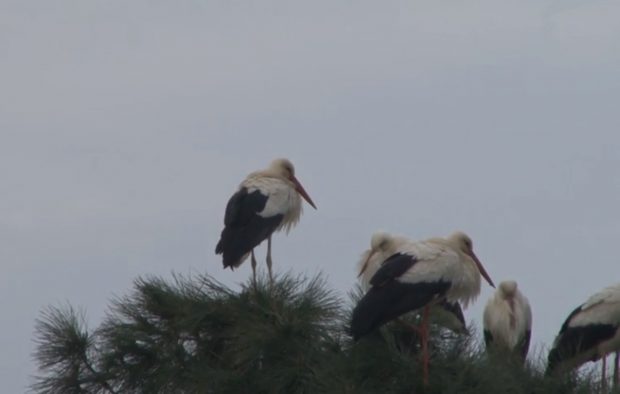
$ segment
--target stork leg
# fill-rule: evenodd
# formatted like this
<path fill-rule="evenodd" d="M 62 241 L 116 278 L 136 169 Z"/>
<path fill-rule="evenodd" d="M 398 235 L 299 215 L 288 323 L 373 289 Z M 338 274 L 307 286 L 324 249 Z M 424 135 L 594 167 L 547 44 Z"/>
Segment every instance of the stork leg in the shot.
<path fill-rule="evenodd" d="M 423 371 L 424 384 L 427 385 L 429 384 L 429 364 L 430 358 L 428 346 L 428 339 L 429 335 L 428 330 L 428 326 L 429 312 L 430 308 L 427 304 L 424 308 L 421 329 L 422 334 L 421 338 L 422 342 Z"/>
<path fill-rule="evenodd" d="M 273 282 L 272 266 L 271 247 L 271 234 L 268 238 L 267 249 L 267 255 L 266 259 L 269 275 L 271 285 Z"/>
<path fill-rule="evenodd" d="M 613 389 L 616 390 L 620 385 L 620 376 L 619 372 L 620 366 L 620 351 L 615 351 L 614 366 L 613 385 Z"/>
<path fill-rule="evenodd" d="M 602 358 L 602 369 L 601 384 L 601 388 L 603 393 L 607 393 L 607 389 L 606 372 L 606 361 L 607 355 L 605 354 Z"/>
<path fill-rule="evenodd" d="M 253 281 L 255 288 L 257 284 L 256 279 L 256 269 L 257 263 L 256 258 L 254 253 L 254 249 L 252 249 L 251 254 L 251 264 L 253 275 Z"/>
<path fill-rule="evenodd" d="M 429 318 L 430 306 L 428 305 L 424 307 L 421 325 L 417 326 L 412 324 L 406 324 L 412 331 L 416 333 L 420 340 L 421 345 L 423 368 L 423 376 L 424 384 L 427 385 L 429 384 L 429 367 L 430 357 L 428 347 L 429 329 L 428 331 Z"/>

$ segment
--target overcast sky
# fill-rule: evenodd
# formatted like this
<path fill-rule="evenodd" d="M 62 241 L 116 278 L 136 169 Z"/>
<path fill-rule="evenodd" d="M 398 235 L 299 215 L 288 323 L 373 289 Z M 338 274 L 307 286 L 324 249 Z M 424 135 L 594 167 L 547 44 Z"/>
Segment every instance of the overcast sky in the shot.
<path fill-rule="evenodd" d="M 214 253 L 227 200 L 246 174 L 267 165 L 275 157 L 288 156 L 319 210 L 307 209 L 297 229 L 274 238 L 275 270 L 327 274 L 330 284 L 344 295 L 354 285 L 356 261 L 379 228 L 419 239 L 465 229 L 494 280 L 516 279 L 533 305 L 533 347 L 548 347 L 567 314 L 593 292 L 618 280 L 620 268 L 617 249 L 620 232 L 620 3 L 611 0 L 347 1 L 138 1 L 0 0 L 0 306 L 4 322 L 0 337 L 0 379 L 3 393 L 23 392 L 36 368 L 31 360 L 34 321 L 43 307 L 68 302 L 86 309 L 91 327 L 100 321 L 112 296 L 126 294 L 137 275 L 208 272 L 231 286 L 250 276 L 249 263 L 236 272 L 224 271 Z M 480 323 L 483 306 L 492 291 L 485 284 L 478 302 L 466 312 L 466 319 Z M 264 268 L 264 248 L 259 248 L 260 266 Z"/>

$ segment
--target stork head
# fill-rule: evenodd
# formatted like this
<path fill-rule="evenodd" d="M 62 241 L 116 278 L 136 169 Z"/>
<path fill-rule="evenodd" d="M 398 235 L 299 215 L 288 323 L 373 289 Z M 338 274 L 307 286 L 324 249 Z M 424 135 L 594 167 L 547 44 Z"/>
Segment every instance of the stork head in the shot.
<path fill-rule="evenodd" d="M 452 234 L 448 239 L 449 243 L 453 245 L 459 252 L 463 253 L 472 259 L 475 263 L 480 273 L 490 285 L 495 288 L 495 286 L 492 280 L 488 274 L 480 261 L 476 255 L 473 250 L 473 243 L 470 237 L 463 232 L 459 231 Z"/>
<path fill-rule="evenodd" d="M 295 176 L 295 170 L 294 166 L 290 160 L 285 158 L 279 158 L 272 161 L 269 168 L 275 173 L 280 176 L 284 178 L 288 179 Z"/>
<path fill-rule="evenodd" d="M 393 236 L 383 231 L 378 231 L 372 235 L 371 242 L 371 250 L 374 251 L 386 250 L 393 241 Z"/>
<path fill-rule="evenodd" d="M 515 281 L 509 280 L 511 281 L 503 281 L 499 284 L 498 288 L 501 293 L 503 298 L 513 298 L 517 290 L 517 284 Z"/>
<path fill-rule="evenodd" d="M 394 241 L 394 237 L 388 233 L 381 231 L 376 231 L 372 236 L 370 245 L 370 249 L 365 252 L 365 257 L 361 266 L 360 271 L 358 277 L 362 275 L 366 270 L 372 257 L 375 253 L 388 251 L 393 245 Z"/>
<path fill-rule="evenodd" d="M 291 161 L 285 158 L 280 158 L 272 161 L 270 165 L 269 170 L 277 176 L 285 179 L 291 182 L 296 191 L 315 209 L 317 209 L 316 206 L 310 197 L 301 184 L 295 176 L 295 169 Z"/>

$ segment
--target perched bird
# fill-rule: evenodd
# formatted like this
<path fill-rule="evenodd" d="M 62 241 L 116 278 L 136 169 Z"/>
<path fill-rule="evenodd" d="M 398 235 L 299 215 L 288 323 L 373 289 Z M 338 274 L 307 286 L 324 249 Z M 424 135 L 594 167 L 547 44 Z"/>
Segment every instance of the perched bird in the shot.
<path fill-rule="evenodd" d="M 382 266 L 385 261 L 395 253 L 395 246 L 407 244 L 412 241 L 404 237 L 387 233 L 379 230 L 372 235 L 370 244 L 370 248 L 363 253 L 358 263 L 358 279 L 363 290 L 366 291 L 371 288 L 371 279 Z"/>
<path fill-rule="evenodd" d="M 392 235 L 382 232 L 376 232 L 371 239 L 370 248 L 363 253 L 358 265 L 358 277 L 363 291 L 368 291 L 370 287 L 370 280 L 389 256 L 380 248 L 383 244 L 383 239 L 391 236 L 394 240 L 399 239 L 403 242 L 409 242 L 409 240 L 403 237 Z M 429 315 L 429 322 L 448 329 L 458 334 L 468 333 L 462 308 L 458 302 L 450 302 L 444 299 L 431 307 Z"/>
<path fill-rule="evenodd" d="M 267 169 L 249 174 L 229 200 L 227 204 L 224 219 L 224 228 L 215 250 L 216 254 L 222 254 L 224 268 L 237 268 L 250 254 L 254 280 L 256 280 L 256 260 L 253 249 L 263 241 L 268 239 L 266 260 L 270 277 L 273 281 L 271 249 L 271 237 L 274 231 L 283 229 L 287 232 L 298 222 L 302 212 L 301 196 L 316 210 L 315 204 L 295 176 L 295 170 L 293 164 L 287 159 L 275 159 Z"/>
<path fill-rule="evenodd" d="M 428 240 L 416 242 L 384 233 L 375 234 L 372 239 L 371 248 L 364 256 L 365 260 L 360 269 L 362 277 L 366 269 L 374 269 L 374 259 L 383 259 L 383 256 L 388 256 L 380 265 L 369 281 L 370 288 L 354 308 L 350 329 L 351 335 L 357 340 L 375 329 L 407 312 L 424 308 L 421 327 L 411 327 L 420 333 L 422 347 L 424 371 L 424 380 L 428 383 L 428 323 L 430 306 L 444 300 L 451 302 L 459 301 L 466 308 L 480 293 L 480 274 L 484 277 L 490 285 L 494 287 L 492 280 L 473 251 L 472 240 L 463 232 L 457 232 L 446 238 L 432 238 Z"/>
<path fill-rule="evenodd" d="M 547 374 L 570 371 L 589 361 L 596 361 L 602 358 L 603 363 L 602 381 L 606 382 L 605 374 L 606 366 L 605 361 L 607 355 L 620 350 L 620 283 L 608 287 L 593 295 L 585 302 L 572 311 L 563 324 L 548 356 Z"/>
<path fill-rule="evenodd" d="M 502 349 L 516 354 L 524 363 L 529 347 L 531 333 L 532 315 L 530 306 L 528 300 L 519 290 L 515 281 L 502 281 L 493 295 L 489 300 L 486 305 L 483 316 L 484 337 L 487 350 L 496 349 Z"/>

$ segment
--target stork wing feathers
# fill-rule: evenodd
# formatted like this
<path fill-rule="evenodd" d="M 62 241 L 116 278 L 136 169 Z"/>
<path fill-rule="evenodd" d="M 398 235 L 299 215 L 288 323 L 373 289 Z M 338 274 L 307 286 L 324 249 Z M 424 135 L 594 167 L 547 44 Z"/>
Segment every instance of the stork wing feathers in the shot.
<path fill-rule="evenodd" d="M 582 309 L 588 309 L 602 303 L 613 304 L 611 303 L 620 304 L 620 283 L 608 287 L 593 295 L 582 305 Z"/>
<path fill-rule="evenodd" d="M 225 225 L 215 251 L 219 254 L 223 254 L 223 267 L 236 267 L 245 259 L 250 251 L 268 237 L 282 223 L 283 214 L 266 217 L 261 217 L 258 213 L 264 210 L 269 197 L 257 189 L 249 193 L 247 188 L 243 187 L 231 197 L 227 205 L 224 221 Z"/>
<path fill-rule="evenodd" d="M 243 226 L 249 224 L 256 214 L 264 209 L 268 199 L 268 196 L 263 194 L 258 190 L 248 193 L 248 188 L 242 188 L 232 196 L 227 203 L 224 220 L 225 226 Z"/>
<path fill-rule="evenodd" d="M 358 303 L 353 311 L 350 330 L 352 337 L 356 340 L 384 324 L 396 318 L 405 313 L 421 308 L 437 297 L 443 295 L 449 287 L 449 282 L 420 283 L 410 284 L 392 280 L 379 287 L 373 286 Z"/>
<path fill-rule="evenodd" d="M 594 324 L 601 324 L 620 325 L 620 302 L 607 302 L 604 300 L 600 300 L 595 304 L 589 303 L 583 304 L 575 309 L 568 317 L 561 327 L 560 334 L 572 327 L 576 327 Z"/>
<path fill-rule="evenodd" d="M 370 280 L 370 286 L 382 286 L 389 282 L 401 276 L 415 264 L 417 260 L 414 256 L 408 254 L 396 253 L 383 262 L 381 266 Z"/>
<path fill-rule="evenodd" d="M 573 317 L 577 315 L 578 313 L 582 311 L 582 305 L 580 305 L 580 306 L 574 309 L 569 315 L 562 325 L 560 330 L 558 335 L 562 335 L 565 331 L 566 332 Z"/>
<path fill-rule="evenodd" d="M 569 327 L 556 338 L 554 345 L 548 356 L 548 364 L 547 373 L 551 373 L 559 364 L 580 354 L 594 349 L 598 344 L 614 336 L 618 327 L 607 324 L 592 324 L 583 326 Z M 592 362 L 599 358 L 594 352 Z"/>
<path fill-rule="evenodd" d="M 530 343 L 531 335 L 531 330 L 528 329 L 525 333 L 525 334 L 521 339 L 520 343 L 519 343 L 517 348 L 522 359 L 525 360 L 528 352 Z"/>
<path fill-rule="evenodd" d="M 598 357 L 596 350 L 597 346 L 615 335 L 620 324 L 620 285 L 616 285 L 607 288 L 591 297 L 583 304 L 573 310 L 564 322 L 548 356 L 548 364 L 547 373 L 552 373 L 559 365 L 576 357 L 586 358 L 591 357 L 595 361 Z"/>
<path fill-rule="evenodd" d="M 587 301 L 572 312 L 565 323 L 562 328 L 580 326 L 595 323 L 616 325 L 620 324 L 620 288 L 616 288 L 610 287 L 594 295 Z"/>
<path fill-rule="evenodd" d="M 420 242 L 412 244 L 406 251 L 406 254 L 410 254 L 417 257 L 416 263 L 413 267 L 402 274 L 398 279 L 403 282 L 409 283 L 442 281 L 449 282 L 453 284 L 462 281 L 464 266 L 461 262 L 458 254 L 451 249 L 427 242 Z"/>

